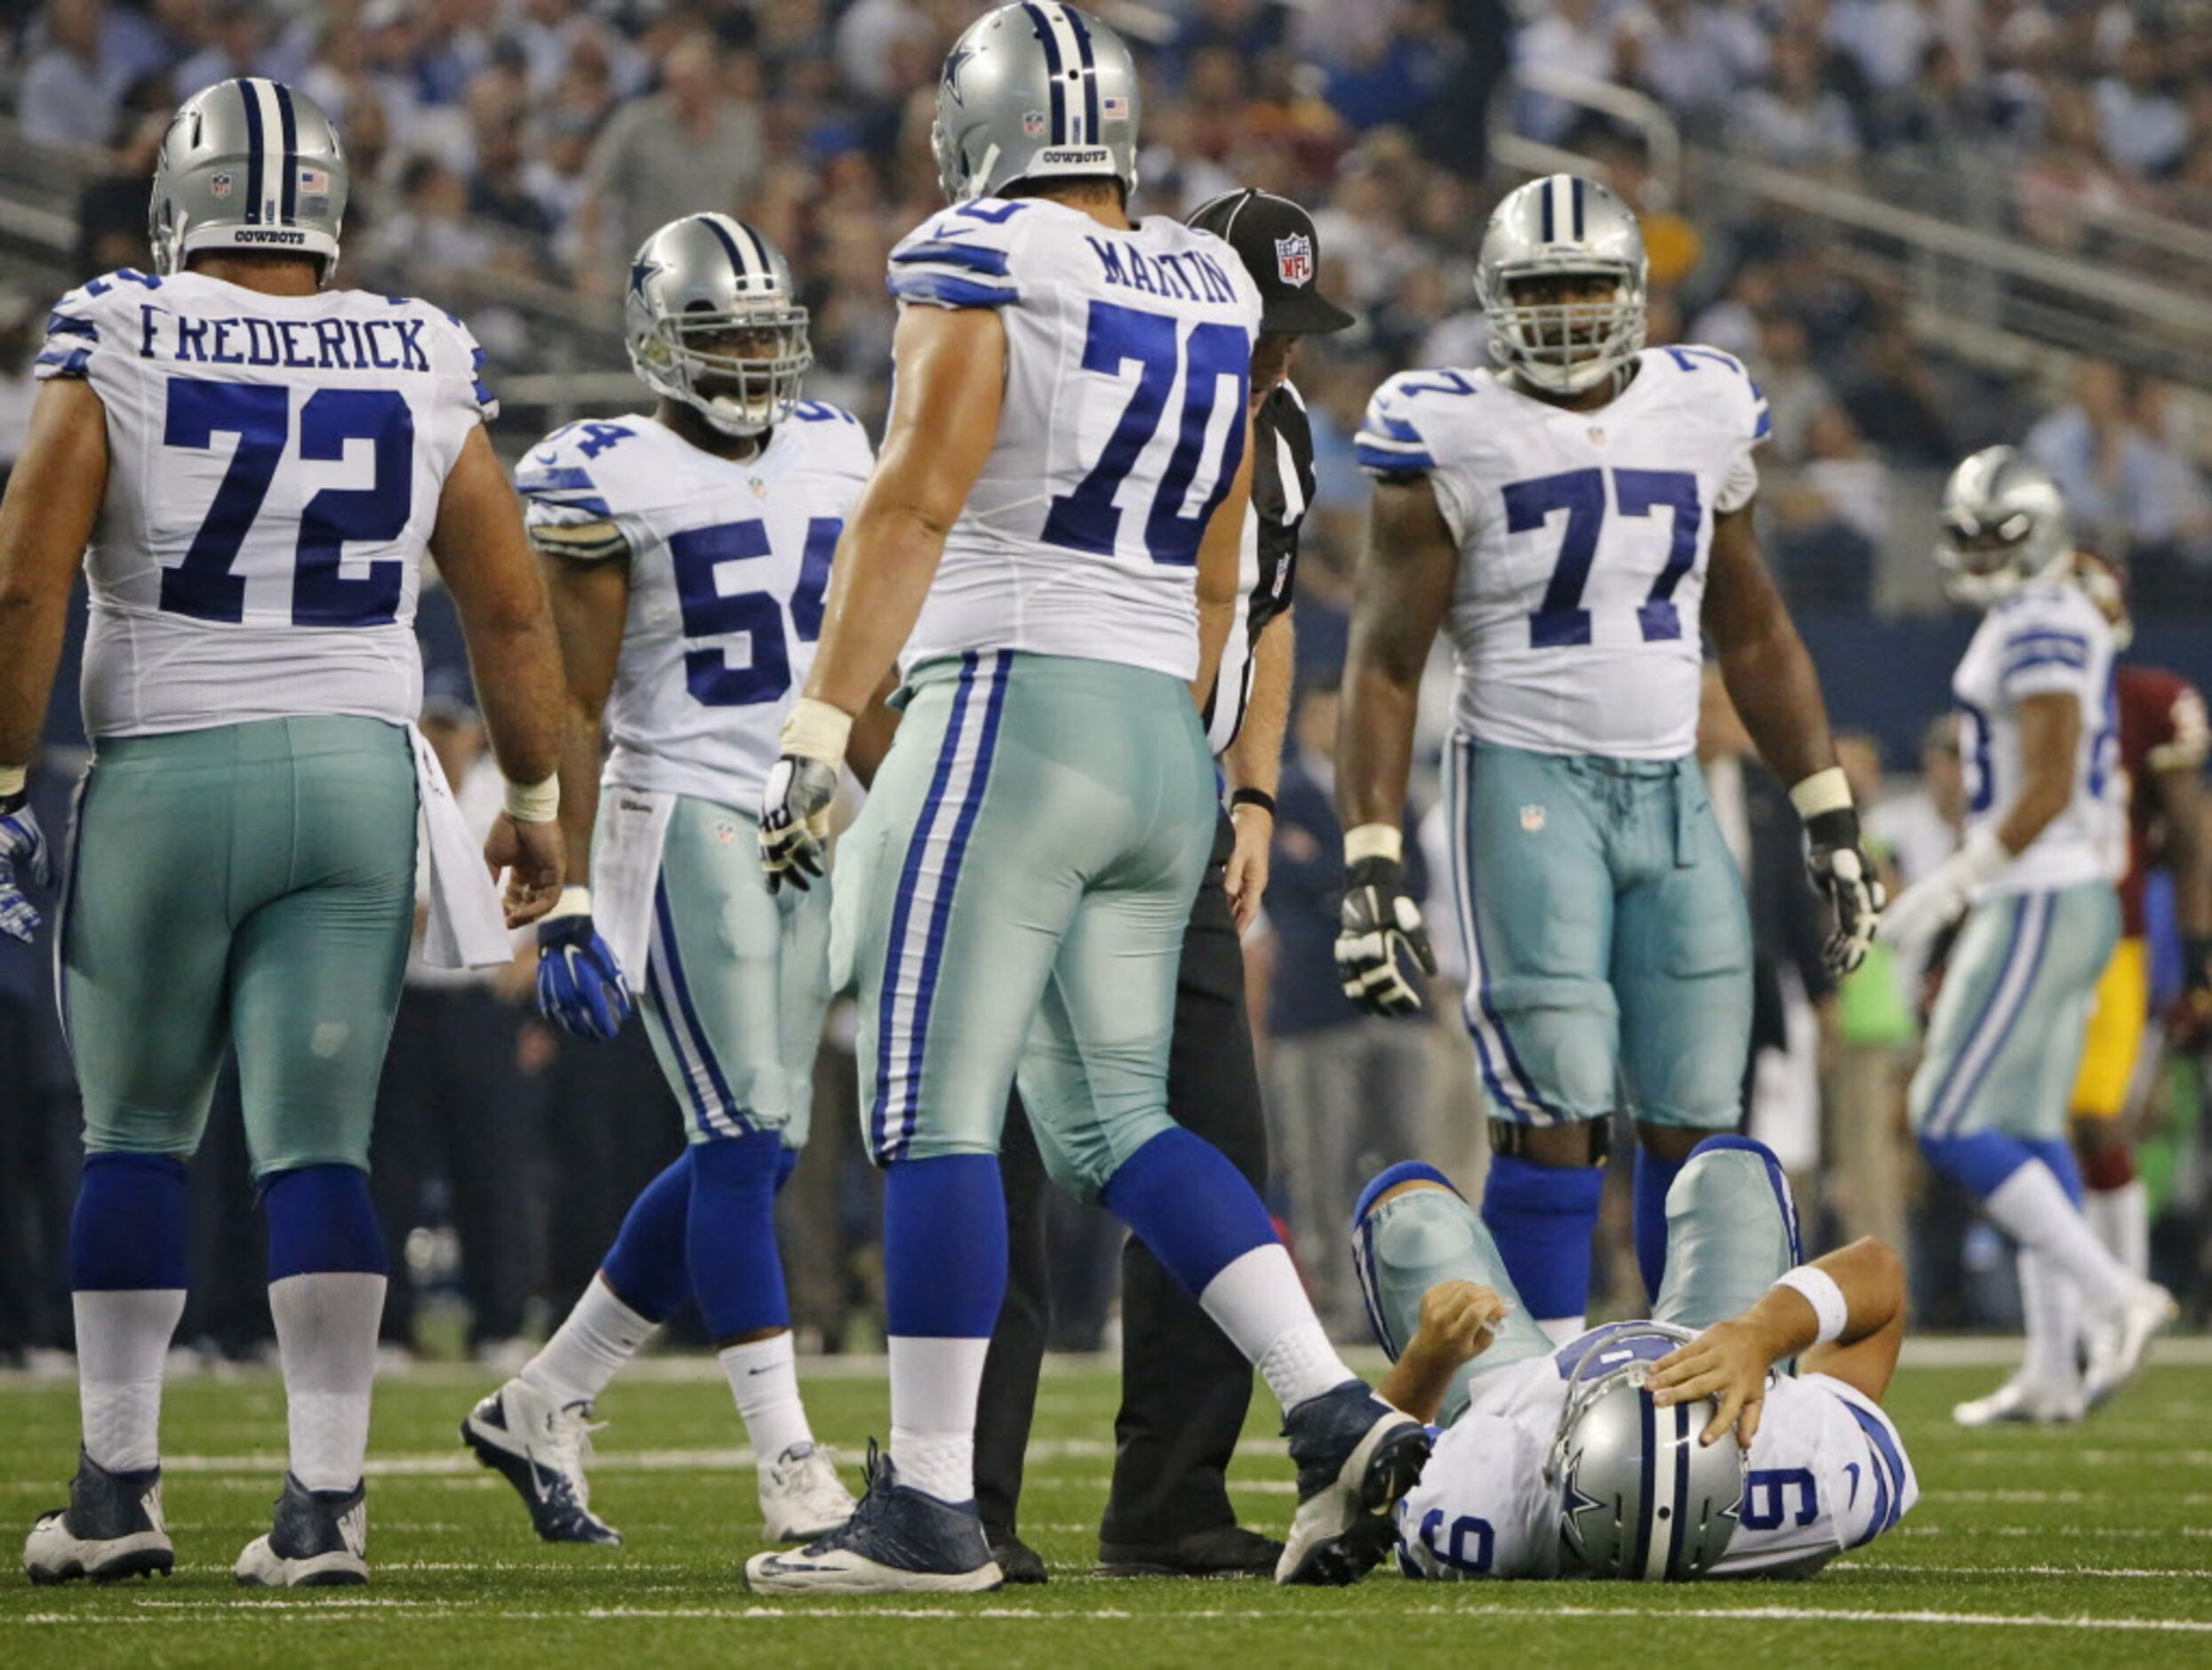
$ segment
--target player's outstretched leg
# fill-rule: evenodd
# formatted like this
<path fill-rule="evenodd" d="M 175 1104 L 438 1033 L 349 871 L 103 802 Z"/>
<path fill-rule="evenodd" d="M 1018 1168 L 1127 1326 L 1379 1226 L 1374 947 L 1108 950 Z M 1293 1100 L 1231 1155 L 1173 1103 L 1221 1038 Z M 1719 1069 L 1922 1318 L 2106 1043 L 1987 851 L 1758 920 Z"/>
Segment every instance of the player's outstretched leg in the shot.
<path fill-rule="evenodd" d="M 171 1571 L 174 1554 L 163 1521 L 158 1431 L 164 1360 L 187 1295 L 187 1190 L 184 1162 L 172 1154 L 96 1152 L 88 1156 L 71 1226 L 70 1255 L 83 1426 L 79 1464 L 68 1506 L 42 1515 L 27 1538 L 23 1563 L 34 1584 L 53 1584 L 85 1576 L 98 1582 Z"/>
<path fill-rule="evenodd" d="M 586 1464 L 596 1399 L 690 1294 L 685 1248 L 691 1178 L 689 1149 L 647 1185 L 633 1203 L 600 1269 L 560 1327 L 516 1377 L 476 1405 L 461 1425 L 461 1439 L 484 1464 L 507 1478 L 520 1496 L 538 1534 L 546 1541 L 619 1545 L 621 1535 L 590 1510 Z"/>
<path fill-rule="evenodd" d="M 266 1176 L 262 1195 L 268 1222 L 268 1297 L 287 1398 L 291 1464 L 269 1533 L 247 1545 L 233 1569 L 237 1582 L 247 1586 L 296 1587 L 357 1585 L 367 1582 L 365 1470 L 376 1341 L 387 1283 L 385 1246 L 363 1171 L 351 1164 L 312 1164 Z"/>

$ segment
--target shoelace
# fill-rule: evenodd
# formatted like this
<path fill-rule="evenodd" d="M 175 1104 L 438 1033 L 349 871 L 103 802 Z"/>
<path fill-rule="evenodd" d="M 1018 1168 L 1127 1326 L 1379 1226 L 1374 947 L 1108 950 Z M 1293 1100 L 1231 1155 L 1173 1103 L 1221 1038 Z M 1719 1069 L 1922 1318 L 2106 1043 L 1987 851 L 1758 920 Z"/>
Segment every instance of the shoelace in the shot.
<path fill-rule="evenodd" d="M 881 1455 L 878 1443 L 872 1437 L 869 1441 L 864 1468 L 865 1489 L 846 1523 L 800 1552 L 808 1554 L 817 1554 L 843 1546 L 853 1534 L 872 1525 L 886 1508 L 894 1480 L 887 1458 Z"/>
<path fill-rule="evenodd" d="M 585 1468 L 595 1454 L 591 1434 L 605 1428 L 607 1423 L 590 1421 L 591 1406 L 588 1402 L 560 1408 L 552 1418 L 549 1433 L 549 1444 L 557 1469 L 572 1483 L 578 1507 L 589 1506 L 589 1481 Z"/>

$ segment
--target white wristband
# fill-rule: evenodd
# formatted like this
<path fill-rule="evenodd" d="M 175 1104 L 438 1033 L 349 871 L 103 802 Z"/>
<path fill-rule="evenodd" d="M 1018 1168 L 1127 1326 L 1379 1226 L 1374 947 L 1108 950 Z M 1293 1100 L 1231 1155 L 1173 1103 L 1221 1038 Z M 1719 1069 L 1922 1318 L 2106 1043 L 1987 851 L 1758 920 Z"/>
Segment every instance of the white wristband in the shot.
<path fill-rule="evenodd" d="M 28 779 L 28 766 L 7 767 L 0 766 L 0 799 L 5 799 L 25 791 Z"/>
<path fill-rule="evenodd" d="M 1365 859 L 1379 857 L 1396 863 L 1402 860 L 1403 838 L 1401 830 L 1394 825 L 1371 822 L 1346 831 L 1344 837 L 1344 856 L 1347 863 L 1356 863 Z"/>
<path fill-rule="evenodd" d="M 1840 1337 L 1847 1322 L 1848 1305 L 1840 1287 L 1828 1273 L 1811 1265 L 1798 1265 L 1788 1272 L 1773 1285 L 1792 1289 L 1813 1307 L 1818 1322 L 1814 1345 L 1831 1343 Z"/>
<path fill-rule="evenodd" d="M 557 773 L 536 783 L 525 784 L 508 780 L 505 786 L 505 811 L 518 821 L 532 823 L 550 823 L 557 817 L 559 804 L 559 785 Z"/>
<path fill-rule="evenodd" d="M 842 766 L 854 718 L 831 703 L 803 696 L 795 703 L 781 728 L 779 749 L 782 753 L 813 759 L 835 768 Z"/>
<path fill-rule="evenodd" d="M 1812 774 L 1791 787 L 1789 792 L 1793 806 L 1802 820 L 1808 821 L 1825 813 L 1852 808 L 1854 802 L 1847 778 L 1840 767 L 1831 767 Z"/>
<path fill-rule="evenodd" d="M 541 919 L 548 922 L 568 917 L 590 915 L 592 911 L 591 891 L 587 886 L 571 884 L 564 886 L 552 910 Z"/>

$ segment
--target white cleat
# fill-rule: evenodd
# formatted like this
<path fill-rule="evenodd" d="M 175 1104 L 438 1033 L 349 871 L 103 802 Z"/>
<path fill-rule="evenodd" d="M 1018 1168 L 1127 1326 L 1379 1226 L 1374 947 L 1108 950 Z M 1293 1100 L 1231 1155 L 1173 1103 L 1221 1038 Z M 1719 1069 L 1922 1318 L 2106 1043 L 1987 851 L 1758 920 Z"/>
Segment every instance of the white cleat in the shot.
<path fill-rule="evenodd" d="M 308 1490 L 295 1477 L 287 1473 L 284 1493 L 277 1502 L 271 1532 L 247 1545 L 234 1567 L 234 1578 L 243 1586 L 290 1588 L 365 1585 L 370 1578 L 365 1555 L 366 1521 L 365 1488 L 357 1484 L 351 1492 Z"/>
<path fill-rule="evenodd" d="M 2136 1294 L 2120 1308 L 2101 1317 L 2090 1335 L 2089 1361 L 2084 1374 L 2083 1389 L 2088 1407 L 2096 1409 L 2125 1387 L 2141 1369 L 2152 1340 L 2179 1317 L 2179 1308 L 2171 1292 L 2156 1283 L 2144 1282 Z"/>
<path fill-rule="evenodd" d="M 2088 1407 L 2079 1387 L 2046 1387 L 2016 1375 L 1988 1395 L 1955 1405 L 1952 1412 L 1954 1421 L 1963 1427 L 1978 1428 L 2001 1424 L 2068 1425 L 2081 1421 Z"/>
<path fill-rule="evenodd" d="M 548 1541 L 614 1546 L 621 1542 L 620 1534 L 590 1511 L 586 1465 L 591 1454 L 591 1434 L 605 1425 L 592 1422 L 589 1402 L 565 1403 L 517 1377 L 479 1402 L 461 1425 L 461 1439 L 484 1465 L 505 1476 L 521 1497 L 541 1538 Z"/>
<path fill-rule="evenodd" d="M 773 1461 L 763 1461 L 758 1467 L 758 1498 L 766 1538 L 773 1542 L 803 1544 L 812 1542 L 846 1524 L 858 1505 L 837 1473 L 834 1450 L 819 1443 L 808 1442 L 792 1446 Z"/>
<path fill-rule="evenodd" d="M 41 1515 L 25 1541 L 24 1567 L 32 1583 L 42 1586 L 86 1578 L 98 1584 L 134 1577 L 170 1574 L 173 1567 L 173 1551 L 163 1521 L 160 1469 L 125 1474 L 103 1470 L 81 1452 L 79 1470 L 70 1487 L 70 1506 Z"/>

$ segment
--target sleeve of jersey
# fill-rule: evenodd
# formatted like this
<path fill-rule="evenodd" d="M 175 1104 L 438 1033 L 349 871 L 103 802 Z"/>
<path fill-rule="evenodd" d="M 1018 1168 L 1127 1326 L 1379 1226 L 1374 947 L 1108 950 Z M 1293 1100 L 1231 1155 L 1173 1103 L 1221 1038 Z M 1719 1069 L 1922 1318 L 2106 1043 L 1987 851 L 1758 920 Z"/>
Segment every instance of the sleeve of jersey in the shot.
<path fill-rule="evenodd" d="M 91 379 L 92 360 L 103 346 L 103 322 L 111 332 L 116 328 L 112 320 L 103 320 L 100 300 L 92 286 L 88 285 L 69 293 L 55 303 L 48 317 L 43 347 L 33 365 L 33 375 L 38 382 L 56 379 Z"/>
<path fill-rule="evenodd" d="M 2037 694 L 2060 693 L 2093 696 L 2089 685 L 2092 644 L 2086 600 L 2082 611 L 2027 605 L 2009 612 L 2007 634 L 2000 646 L 2000 684 L 2008 701 L 2017 702 Z"/>
<path fill-rule="evenodd" d="M 1022 299 L 1014 222 L 1022 205 L 998 205 L 1009 212 L 996 222 L 986 214 L 954 211 L 941 215 L 907 237 L 892 252 L 888 264 L 887 288 L 897 301 L 954 309 L 1006 307 Z"/>
<path fill-rule="evenodd" d="M 1536 1444 L 1519 1425 L 1496 1415 L 1465 1414 L 1440 1436 L 1419 1481 L 1396 1508 L 1399 1568 L 1407 1578 L 1444 1579 L 1549 1576 L 1543 1554 L 1556 1540 Z"/>
<path fill-rule="evenodd" d="M 1418 397 L 1407 392 L 1406 374 L 1387 380 L 1372 397 L 1355 438 L 1355 459 L 1365 469 L 1378 475 L 1427 473 L 1438 466 L 1423 423 L 1426 414 L 1420 410 Z"/>
<path fill-rule="evenodd" d="M 1721 513 L 1732 513 L 1749 504 L 1757 494 L 1760 484 L 1755 453 L 1769 438 L 1772 428 L 1768 402 L 1757 383 L 1739 366 L 1743 402 L 1737 425 L 1741 438 L 1719 494 L 1715 509 Z"/>
<path fill-rule="evenodd" d="M 443 317 L 451 328 L 456 363 L 448 373 L 461 389 L 462 400 L 487 427 L 499 417 L 500 403 L 485 379 L 485 353 L 467 326 L 457 317 L 446 313 Z"/>
<path fill-rule="evenodd" d="M 544 554 L 591 563 L 627 555 L 630 543 L 599 482 L 581 455 L 573 447 L 547 445 L 525 455 L 516 474 L 517 486 L 524 500 L 525 528 L 534 547 Z"/>

